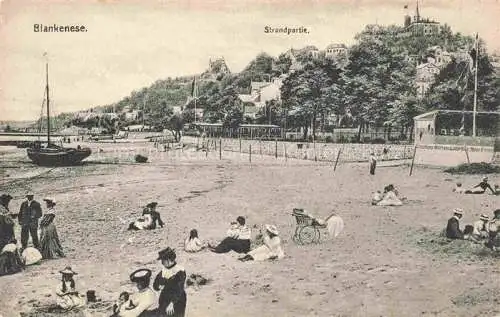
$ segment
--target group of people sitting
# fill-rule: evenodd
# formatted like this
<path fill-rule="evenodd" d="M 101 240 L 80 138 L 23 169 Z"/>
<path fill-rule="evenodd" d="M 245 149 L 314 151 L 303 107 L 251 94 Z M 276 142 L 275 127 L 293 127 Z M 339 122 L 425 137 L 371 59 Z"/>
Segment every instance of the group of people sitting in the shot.
<path fill-rule="evenodd" d="M 241 254 L 240 261 L 249 261 L 253 260 L 258 261 L 279 259 L 284 257 L 284 253 L 279 235 L 279 232 L 276 226 L 266 224 L 263 231 L 257 236 L 256 240 L 262 240 L 262 244 L 251 251 L 252 239 L 252 231 L 246 224 L 246 219 L 240 215 L 235 221 L 231 223 L 225 237 L 220 243 L 215 246 L 200 240 L 196 229 L 191 230 L 189 236 L 185 241 L 184 246 L 185 252 L 198 252 L 202 250 L 207 249 L 215 253 L 227 253 L 231 251 Z"/>
<path fill-rule="evenodd" d="M 26 266 L 40 263 L 42 259 L 51 259 L 59 257 L 65 257 L 54 222 L 56 201 L 52 198 L 45 198 L 46 206 L 46 211 L 42 214 L 42 207 L 34 198 L 33 194 L 29 193 L 26 197 L 26 200 L 22 202 L 19 213 L 10 212 L 9 205 L 13 197 L 7 193 L 0 196 L 0 276 L 5 275 L 14 274 L 22 271 Z M 15 220 L 18 219 L 18 224 L 21 228 L 21 248 L 18 247 L 15 235 Z M 30 235 L 33 244 L 33 248 L 28 246 Z"/>
<path fill-rule="evenodd" d="M 464 189 L 466 188 L 462 187 L 462 183 L 458 182 L 457 181 L 456 186 L 453 190 L 453 192 L 460 194 L 484 194 L 488 190 L 494 195 L 500 195 L 500 188 L 498 185 L 494 185 L 493 189 L 490 184 L 488 182 L 488 177 L 484 177 L 480 183 L 474 186 L 469 189 Z"/>
<path fill-rule="evenodd" d="M 383 192 L 377 191 L 373 194 L 372 201 L 372 205 L 381 206 L 401 206 L 406 199 L 406 197 L 401 196 L 399 192 L 393 184 L 388 184 L 390 185 L 385 186 Z"/>
<path fill-rule="evenodd" d="M 463 231 L 460 228 L 460 220 L 462 219 L 464 211 L 458 207 L 453 210 L 453 216 L 449 219 L 444 233 L 447 238 L 454 239 L 462 239 L 472 241 L 476 243 L 484 243 L 489 248 L 495 250 L 500 247 L 500 235 L 498 235 L 500 228 L 500 209 L 495 210 L 493 217 L 490 221 L 490 217 L 484 214 L 480 215 L 479 219 L 471 225 L 466 225 Z"/>
<path fill-rule="evenodd" d="M 185 291 L 186 275 L 185 269 L 176 262 L 176 254 L 174 250 L 169 247 L 158 252 L 158 259 L 162 266 L 160 272 L 155 276 L 152 287 L 151 283 L 152 271 L 148 269 L 143 268 L 136 270 L 130 274 L 130 281 L 136 286 L 136 291 L 129 290 L 123 291 L 119 294 L 117 302 L 112 307 L 112 313 L 111 317 L 158 317 L 163 316 L 184 317 L 186 308 L 187 296 Z M 78 273 L 68 266 L 64 270 L 60 271 L 62 278 L 55 291 L 57 306 L 67 311 L 80 309 L 84 310 L 87 303 L 98 301 L 94 290 L 88 290 L 85 295 L 79 291 L 76 286 L 75 277 Z"/>

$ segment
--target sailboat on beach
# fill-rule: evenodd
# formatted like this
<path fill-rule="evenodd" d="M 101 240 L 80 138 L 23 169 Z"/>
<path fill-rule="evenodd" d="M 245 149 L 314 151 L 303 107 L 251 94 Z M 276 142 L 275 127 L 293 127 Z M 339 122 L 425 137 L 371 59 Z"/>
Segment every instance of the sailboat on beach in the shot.
<path fill-rule="evenodd" d="M 50 106 L 49 93 L 48 70 L 48 60 L 46 63 L 46 85 L 45 89 L 47 110 L 47 146 L 43 148 L 41 142 L 36 142 L 32 147 L 27 149 L 27 154 L 33 163 L 42 166 L 61 166 L 76 165 L 86 158 L 91 155 L 92 152 L 90 148 L 81 148 L 79 145 L 78 148 L 67 148 L 51 143 L 50 134 Z"/>

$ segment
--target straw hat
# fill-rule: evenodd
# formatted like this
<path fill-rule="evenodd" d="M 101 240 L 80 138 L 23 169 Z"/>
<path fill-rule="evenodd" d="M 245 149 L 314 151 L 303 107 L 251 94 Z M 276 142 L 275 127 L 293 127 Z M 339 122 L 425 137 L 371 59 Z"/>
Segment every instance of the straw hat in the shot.
<path fill-rule="evenodd" d="M 46 197 L 48 198 L 44 198 L 43 201 L 49 202 L 55 205 L 56 204 L 56 200 L 52 198 Z"/>
<path fill-rule="evenodd" d="M 266 224 L 265 227 L 266 230 L 271 233 L 275 235 L 279 235 L 279 231 L 277 229 L 275 225 L 270 225 Z"/>
<path fill-rule="evenodd" d="M 453 210 L 454 214 L 456 214 L 463 215 L 463 211 L 464 213 L 463 209 L 459 208 L 454 208 Z"/>
<path fill-rule="evenodd" d="M 484 181 L 488 181 L 488 177 L 484 177 L 483 180 Z"/>
<path fill-rule="evenodd" d="M 62 274 L 72 275 L 76 275 L 79 273 L 74 272 L 70 266 L 67 266 L 64 270 L 60 271 L 58 271 Z"/>
<path fill-rule="evenodd" d="M 136 282 L 145 281 L 149 280 L 152 274 L 152 271 L 148 269 L 139 269 L 130 274 L 130 279 L 132 282 Z"/>
<path fill-rule="evenodd" d="M 480 216 L 480 220 L 488 221 L 489 220 L 489 216 L 485 215 L 486 214 L 481 214 Z"/>

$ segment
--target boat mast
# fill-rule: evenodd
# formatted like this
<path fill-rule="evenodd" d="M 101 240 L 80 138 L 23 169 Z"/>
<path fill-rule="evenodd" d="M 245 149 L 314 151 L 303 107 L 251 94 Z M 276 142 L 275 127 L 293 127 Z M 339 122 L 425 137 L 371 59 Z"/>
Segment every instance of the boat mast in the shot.
<path fill-rule="evenodd" d="M 49 94 L 48 73 L 48 60 L 46 63 L 46 86 L 47 104 L 47 136 L 48 146 L 50 143 L 50 113 Z"/>

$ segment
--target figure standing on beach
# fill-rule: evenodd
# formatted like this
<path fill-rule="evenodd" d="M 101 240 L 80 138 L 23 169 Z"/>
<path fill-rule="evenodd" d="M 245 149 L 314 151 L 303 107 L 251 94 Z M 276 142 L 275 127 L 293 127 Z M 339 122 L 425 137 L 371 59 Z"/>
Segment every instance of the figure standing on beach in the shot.
<path fill-rule="evenodd" d="M 41 204 L 34 200 L 34 195 L 30 193 L 25 197 L 27 198 L 21 205 L 19 215 L 19 223 L 21 227 L 21 240 L 22 250 L 26 249 L 28 244 L 29 237 L 31 236 L 32 242 L 35 248 L 40 249 L 38 237 L 38 222 L 42 215 L 42 210 L 40 205 Z"/>
<path fill-rule="evenodd" d="M 65 257 L 58 235 L 54 222 L 55 214 L 55 209 L 56 201 L 51 198 L 45 198 L 44 200 L 46 203 L 47 209 L 40 223 L 41 233 L 41 249 L 40 251 L 44 259 L 52 259 L 58 257 Z"/>
<path fill-rule="evenodd" d="M 370 167 L 370 173 L 371 175 L 375 175 L 375 171 L 377 162 L 377 160 L 374 153 L 372 152 L 370 155 L 369 161 Z"/>
<path fill-rule="evenodd" d="M 14 222 L 12 218 L 9 213 L 9 204 L 12 199 L 12 196 L 7 194 L 2 194 L 0 197 L 0 252 L 5 245 L 9 243 L 15 238 L 14 231 Z"/>
<path fill-rule="evenodd" d="M 158 273 L 154 281 L 153 286 L 154 290 L 160 291 L 159 300 L 158 313 L 161 317 L 165 315 L 176 317 L 184 317 L 186 308 L 187 298 L 185 290 L 186 273 L 183 267 L 177 264 L 175 251 L 169 247 L 159 252 L 158 258 L 161 262 L 163 266 L 162 272 Z"/>

